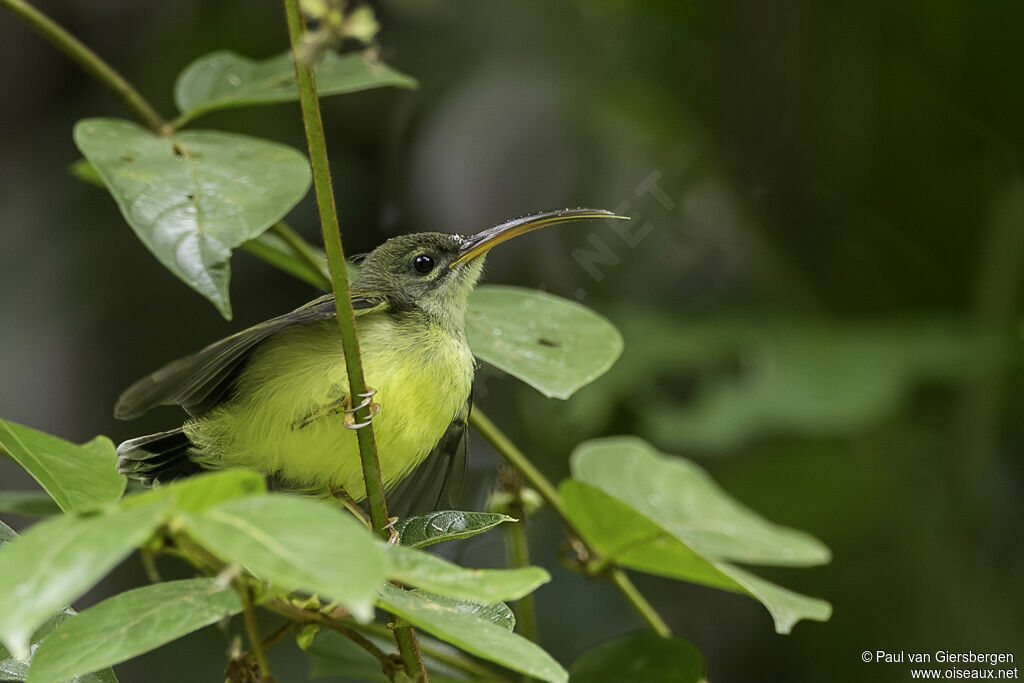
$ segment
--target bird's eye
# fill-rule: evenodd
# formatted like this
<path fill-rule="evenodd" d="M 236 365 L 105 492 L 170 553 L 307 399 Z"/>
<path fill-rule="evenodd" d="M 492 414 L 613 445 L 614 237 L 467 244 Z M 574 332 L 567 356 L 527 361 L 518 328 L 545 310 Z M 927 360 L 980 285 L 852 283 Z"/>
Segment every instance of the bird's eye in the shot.
<path fill-rule="evenodd" d="M 434 258 L 426 254 L 420 254 L 413 259 L 413 266 L 416 271 L 421 274 L 426 274 L 433 270 L 435 266 Z"/>

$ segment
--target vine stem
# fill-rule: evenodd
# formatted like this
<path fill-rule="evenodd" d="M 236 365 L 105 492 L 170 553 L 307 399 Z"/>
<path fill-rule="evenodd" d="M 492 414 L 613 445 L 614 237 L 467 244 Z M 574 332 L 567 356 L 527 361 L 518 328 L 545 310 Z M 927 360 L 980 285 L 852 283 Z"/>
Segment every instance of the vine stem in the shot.
<path fill-rule="evenodd" d="M 360 355 L 354 312 L 351 304 L 346 265 L 327 155 L 325 139 L 314 75 L 311 67 L 300 60 L 298 54 L 304 23 L 296 0 L 284 0 L 304 126 L 306 134 L 314 185 L 332 286 L 349 384 L 350 396 L 354 397 L 367 391 Z M 386 540 L 388 517 L 372 423 L 356 431 L 373 529 Z M 363 407 L 354 416 L 357 422 L 366 422 L 369 416 L 369 407 Z"/>
<path fill-rule="evenodd" d="M 368 391 L 360 358 L 354 311 L 351 304 L 346 265 L 334 197 L 314 73 L 311 67 L 299 58 L 299 48 L 304 26 L 297 0 L 284 0 L 284 4 L 304 126 L 309 150 L 314 185 L 332 286 L 349 384 L 349 395 L 353 398 Z M 367 500 L 374 531 L 384 539 L 389 537 L 387 508 L 372 423 L 356 430 Z M 395 638 L 409 677 L 414 680 L 428 681 L 428 677 L 411 627 L 399 625 L 395 632 Z M 370 410 L 368 406 L 356 411 L 354 417 L 357 422 L 370 422 Z"/>
<path fill-rule="evenodd" d="M 519 522 L 505 525 L 506 554 L 512 568 L 522 568 L 530 566 L 529 546 L 526 528 L 527 514 L 522 501 L 522 483 L 520 475 L 516 475 L 508 488 L 513 497 L 507 512 Z M 534 595 L 530 593 L 517 600 L 513 606 L 516 617 L 516 628 L 526 639 L 539 644 L 539 633 L 537 625 Z M 499 476 L 499 482 L 503 477 Z"/>
<path fill-rule="evenodd" d="M 58 24 L 43 13 L 23 0 L 0 0 L 0 5 L 7 7 L 35 30 L 112 91 L 137 117 L 156 133 L 163 135 L 169 134 L 173 129 L 146 99 L 118 72 L 88 47 Z"/>
<path fill-rule="evenodd" d="M 353 628 L 324 613 L 295 606 L 285 600 L 276 599 L 263 603 L 266 608 L 288 618 L 294 623 L 316 623 L 336 631 L 352 641 L 373 656 L 381 663 L 382 669 L 390 680 L 394 678 L 393 674 L 397 663 L 385 652 L 375 644 Z"/>
<path fill-rule="evenodd" d="M 316 273 L 322 273 L 322 258 L 318 257 L 311 246 L 285 222 L 279 221 L 270 227 L 269 231 L 277 236 L 292 250 L 295 255 Z M 329 278 L 325 277 L 322 282 L 316 283 L 326 290 L 331 288 L 331 282 Z"/>
<path fill-rule="evenodd" d="M 478 408 L 470 412 L 470 425 L 512 466 L 519 471 L 531 485 L 556 512 L 573 535 L 577 537 L 586 548 L 589 555 L 608 567 L 606 574 L 611 582 L 621 591 L 631 605 L 653 630 L 663 637 L 671 637 L 671 631 L 665 622 L 622 570 L 611 563 L 604 562 L 600 555 L 584 541 L 570 520 L 564 506 L 563 500 L 555 487 L 533 464 L 511 440 Z"/>
<path fill-rule="evenodd" d="M 631 605 L 643 618 L 654 631 L 664 638 L 668 638 L 672 636 L 671 630 L 654 608 L 646 599 L 621 568 L 613 565 L 608 571 L 607 575 L 611 581 L 627 599 Z"/>
<path fill-rule="evenodd" d="M 240 580 L 235 580 L 235 588 L 242 600 L 244 621 L 250 643 L 251 651 L 255 658 L 262 679 L 272 680 L 269 664 L 264 648 L 263 640 L 261 635 L 253 602 L 252 591 L 250 587 Z"/>
<path fill-rule="evenodd" d="M 429 640 L 418 642 L 421 651 L 433 659 L 449 665 L 480 680 L 504 683 L 510 679 L 464 655 L 457 650 L 440 647 L 435 645 Z M 389 635 L 388 628 L 382 624 L 374 623 L 362 624 L 352 623 L 351 628 L 357 631 L 380 637 L 385 637 Z"/>
<path fill-rule="evenodd" d="M 396 618 L 394 636 L 399 649 L 399 653 L 405 667 L 406 671 L 413 680 L 428 681 L 428 677 L 415 631 L 402 620 Z"/>

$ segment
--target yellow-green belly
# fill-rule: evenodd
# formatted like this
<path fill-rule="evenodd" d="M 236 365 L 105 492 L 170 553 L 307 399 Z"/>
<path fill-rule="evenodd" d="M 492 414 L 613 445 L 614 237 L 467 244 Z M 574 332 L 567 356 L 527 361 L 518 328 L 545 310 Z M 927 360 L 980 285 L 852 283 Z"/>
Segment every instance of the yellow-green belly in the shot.
<path fill-rule="evenodd" d="M 285 330 L 262 344 L 251 356 L 236 384 L 232 399 L 185 425 L 185 432 L 197 447 L 196 461 L 210 468 L 240 467 L 277 475 L 296 488 L 306 490 L 343 489 L 356 500 L 366 497 L 355 432 L 346 428 L 336 402 L 348 392 L 348 382 L 337 329 L 333 320 Z M 382 312 L 359 317 L 360 342 L 366 381 L 379 391 L 373 399 L 382 406 L 373 423 L 385 488 L 391 488 L 426 457 L 466 402 L 472 381 L 473 358 L 463 336 L 415 319 L 402 320 Z"/>

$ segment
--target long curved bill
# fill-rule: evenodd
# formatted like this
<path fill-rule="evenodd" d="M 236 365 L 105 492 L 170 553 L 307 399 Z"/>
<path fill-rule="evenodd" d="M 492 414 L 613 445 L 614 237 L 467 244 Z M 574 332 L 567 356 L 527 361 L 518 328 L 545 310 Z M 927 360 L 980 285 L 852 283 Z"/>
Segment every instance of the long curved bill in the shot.
<path fill-rule="evenodd" d="M 616 215 L 611 211 L 581 208 L 546 212 L 512 220 L 484 230 L 466 238 L 461 249 L 459 256 L 449 264 L 449 269 L 465 263 L 485 253 L 495 246 L 522 234 L 552 225 L 576 220 L 591 219 L 608 219 L 629 220 L 628 217 Z"/>

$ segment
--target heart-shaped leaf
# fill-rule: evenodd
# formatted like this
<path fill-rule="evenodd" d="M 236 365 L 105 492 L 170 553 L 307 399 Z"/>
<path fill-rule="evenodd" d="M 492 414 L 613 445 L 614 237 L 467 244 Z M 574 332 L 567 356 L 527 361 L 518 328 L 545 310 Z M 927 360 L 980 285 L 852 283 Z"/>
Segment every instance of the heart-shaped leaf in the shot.
<path fill-rule="evenodd" d="M 608 494 L 582 482 L 569 480 L 562 483 L 560 489 L 569 519 L 587 542 L 605 558 L 619 565 L 662 576 L 683 580 L 750 596 L 762 603 L 772 616 L 778 633 L 788 633 L 801 618 L 827 622 L 831 614 L 831 606 L 825 601 L 805 596 L 770 583 L 727 562 L 699 554 L 653 520 Z"/>
<path fill-rule="evenodd" d="M 35 478 L 65 512 L 81 510 L 118 499 L 125 488 L 125 478 L 116 472 L 116 453 L 113 445 L 107 437 L 100 436 L 80 446 L 42 432 L 0 419 L 0 452 L 6 452 Z"/>
<path fill-rule="evenodd" d="M 186 115 L 179 122 L 191 119 L 203 113 L 224 108 L 297 100 L 298 92 L 291 53 L 287 52 L 265 60 L 252 60 L 228 51 L 218 51 L 195 60 L 179 75 L 174 91 L 175 104 Z M 339 55 L 328 52 L 314 68 L 318 95 L 327 96 L 386 86 L 413 88 L 417 85 L 415 80 L 383 64 L 369 62 L 360 54 Z"/>
<path fill-rule="evenodd" d="M 623 348 L 622 338 L 617 329 L 607 320 L 580 304 L 544 292 L 508 286 L 484 286 L 476 289 L 470 298 L 466 322 L 466 332 L 473 353 L 479 358 L 529 384 L 548 397 L 567 399 L 576 391 L 601 375 L 615 362 Z"/>
<path fill-rule="evenodd" d="M 228 291 L 231 250 L 254 238 L 283 216 L 306 194 L 312 179 L 306 158 L 290 147 L 245 136 L 212 131 L 186 131 L 165 137 L 157 136 L 135 124 L 117 119 L 89 119 L 78 122 L 74 131 L 75 142 L 114 197 L 125 219 L 148 249 L 180 279 L 211 301 L 226 318 L 232 317 Z"/>
<path fill-rule="evenodd" d="M 406 518 L 399 521 L 394 528 L 400 535 L 402 545 L 415 548 L 422 548 L 441 542 L 469 537 L 488 530 L 504 522 L 515 522 L 515 519 L 504 514 L 477 512 L 467 512 L 451 510 L 443 510 Z"/>
<path fill-rule="evenodd" d="M 690 547 L 706 556 L 749 564 L 789 566 L 809 566 L 828 562 L 831 556 L 827 547 L 807 533 L 773 524 L 747 508 L 723 491 L 702 468 L 682 458 L 662 455 L 643 440 L 631 437 L 616 437 L 589 441 L 578 447 L 571 457 L 573 477 L 600 489 L 626 503 L 671 532 Z"/>

